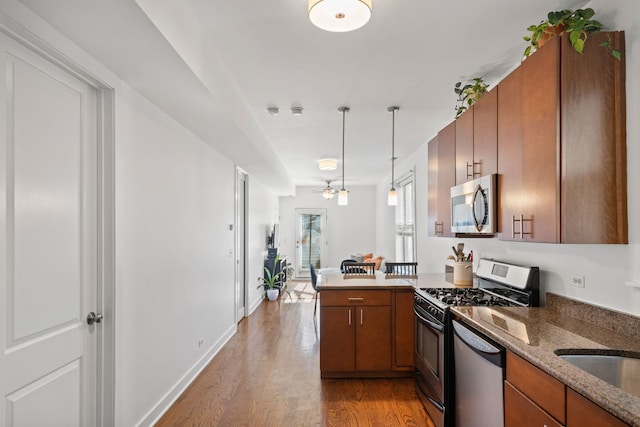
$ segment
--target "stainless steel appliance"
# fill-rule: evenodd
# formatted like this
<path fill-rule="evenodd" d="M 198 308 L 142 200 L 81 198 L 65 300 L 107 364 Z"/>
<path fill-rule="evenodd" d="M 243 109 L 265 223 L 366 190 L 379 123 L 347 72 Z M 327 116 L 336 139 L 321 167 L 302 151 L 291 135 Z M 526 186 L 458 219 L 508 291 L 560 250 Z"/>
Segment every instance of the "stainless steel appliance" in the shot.
<path fill-rule="evenodd" d="M 497 232 L 497 197 L 496 193 L 497 183 L 497 175 L 493 174 L 484 176 L 451 188 L 451 227 L 453 233 L 466 234 L 493 234 Z"/>
<path fill-rule="evenodd" d="M 415 330 L 415 377 L 417 393 L 434 424 L 439 427 L 455 427 L 455 373 L 452 318 L 450 307 L 462 305 L 471 306 L 539 306 L 539 269 L 535 267 L 528 267 L 487 259 L 480 259 L 476 270 L 477 282 L 473 288 L 426 288 L 416 289 L 414 296 Z"/>
<path fill-rule="evenodd" d="M 474 330 L 459 322 L 452 320 L 452 324 L 454 333 L 453 342 L 455 366 L 455 411 L 456 427 L 498 427 L 504 425 L 503 384 L 505 361 L 505 350 L 493 341 Z"/>

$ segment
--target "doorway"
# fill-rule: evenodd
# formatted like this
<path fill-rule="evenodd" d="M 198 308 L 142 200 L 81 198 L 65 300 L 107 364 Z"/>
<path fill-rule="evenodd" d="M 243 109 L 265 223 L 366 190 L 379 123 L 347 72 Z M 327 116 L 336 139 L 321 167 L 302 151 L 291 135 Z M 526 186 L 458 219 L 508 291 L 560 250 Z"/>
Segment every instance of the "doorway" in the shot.
<path fill-rule="evenodd" d="M 327 266 L 327 251 L 326 230 L 327 214 L 326 209 L 304 209 L 298 208 L 296 211 L 296 277 L 301 278 L 310 278 L 310 263 L 317 269 Z"/>
<path fill-rule="evenodd" d="M 24 30 L 0 27 L 0 80 L 6 83 L 0 86 L 0 272 L 0 340 L 5 346 L 0 355 L 0 394 L 0 419 L 13 425 L 103 426 L 113 424 L 114 409 L 113 304 L 114 250 L 113 195 L 113 92 L 46 45 L 32 39 L 28 49 L 21 42 Z"/>
<path fill-rule="evenodd" d="M 247 314 L 247 309 L 248 303 L 247 299 L 248 293 L 246 275 L 246 235 L 247 213 L 247 191 L 248 175 L 238 167 L 236 174 L 236 266 L 236 282 L 235 286 L 236 292 L 236 323 L 240 322 Z"/>

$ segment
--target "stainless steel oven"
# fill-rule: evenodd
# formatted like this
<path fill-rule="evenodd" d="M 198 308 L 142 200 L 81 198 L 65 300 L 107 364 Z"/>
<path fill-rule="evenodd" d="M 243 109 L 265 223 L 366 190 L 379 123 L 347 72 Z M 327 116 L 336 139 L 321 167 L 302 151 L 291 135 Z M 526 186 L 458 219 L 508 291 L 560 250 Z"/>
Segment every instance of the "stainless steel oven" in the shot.
<path fill-rule="evenodd" d="M 445 402 L 451 402 L 451 395 L 452 389 L 450 381 L 451 375 L 448 371 L 451 365 L 448 361 L 451 346 L 449 342 L 451 335 L 448 330 L 448 326 L 446 310 L 436 307 L 431 303 L 426 302 L 421 296 L 416 295 L 414 299 L 415 329 L 415 350 L 414 355 L 416 390 L 418 395 L 430 417 L 437 427 L 442 427 L 450 425 L 448 418 L 453 415 L 449 414 L 451 408 L 447 408 Z"/>
<path fill-rule="evenodd" d="M 415 331 L 415 349 L 414 353 L 416 390 L 429 416 L 437 427 L 456 427 L 456 386 L 458 374 L 455 365 L 454 339 L 451 306 L 519 306 L 526 307 L 537 306 L 539 301 L 539 269 L 535 267 L 527 267 L 484 258 L 479 260 L 476 272 L 476 282 L 473 288 L 448 287 L 444 288 L 417 288 L 414 295 Z"/>

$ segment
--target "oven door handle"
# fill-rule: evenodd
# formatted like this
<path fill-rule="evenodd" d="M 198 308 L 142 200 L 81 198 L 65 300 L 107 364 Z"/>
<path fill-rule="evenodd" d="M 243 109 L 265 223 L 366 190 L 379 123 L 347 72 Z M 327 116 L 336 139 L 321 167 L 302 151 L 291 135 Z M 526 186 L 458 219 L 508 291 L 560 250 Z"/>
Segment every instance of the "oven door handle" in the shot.
<path fill-rule="evenodd" d="M 418 319 L 420 321 L 425 324 L 431 328 L 436 330 L 440 332 L 444 332 L 444 326 L 433 322 L 424 317 L 424 315 L 420 313 L 416 307 L 414 305 L 414 313 Z"/>

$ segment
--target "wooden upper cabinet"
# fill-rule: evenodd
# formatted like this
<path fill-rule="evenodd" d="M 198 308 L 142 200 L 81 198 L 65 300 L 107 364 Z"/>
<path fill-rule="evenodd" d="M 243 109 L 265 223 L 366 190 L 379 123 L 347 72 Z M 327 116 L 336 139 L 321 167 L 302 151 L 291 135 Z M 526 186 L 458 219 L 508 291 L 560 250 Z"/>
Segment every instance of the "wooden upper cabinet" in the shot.
<path fill-rule="evenodd" d="M 474 126 L 474 110 L 473 106 L 463 113 L 460 117 L 455 120 L 455 165 L 456 171 L 455 184 L 458 185 L 473 179 L 474 159 L 473 155 L 474 143 L 474 137 L 473 132 Z"/>
<path fill-rule="evenodd" d="M 498 101 L 498 150 L 500 239 L 545 242 L 557 242 L 559 238 L 559 192 L 556 160 L 559 124 L 557 119 L 559 74 L 558 62 L 559 48 L 558 38 L 553 38 L 499 84 Z"/>
<path fill-rule="evenodd" d="M 474 115 L 473 138 L 473 160 L 475 164 L 473 170 L 474 178 L 497 173 L 497 117 L 498 95 L 498 87 L 496 86 L 473 105 Z"/>
<path fill-rule="evenodd" d="M 486 94 L 456 120 L 455 152 L 456 164 L 456 185 L 463 183 L 482 176 L 497 173 L 497 87 Z"/>
<path fill-rule="evenodd" d="M 561 76 L 561 107 L 560 112 L 562 123 L 561 133 L 562 207 L 561 227 L 563 243 L 609 243 L 613 244 L 628 243 L 627 212 L 625 77 L 625 48 L 623 32 L 610 32 L 591 35 L 581 56 L 571 48 L 568 36 L 562 39 Z M 598 45 L 610 39 L 613 46 L 623 53 L 622 62 L 613 58 L 608 50 Z"/>
<path fill-rule="evenodd" d="M 452 122 L 440 131 L 428 144 L 428 216 L 429 220 L 428 229 L 428 235 L 435 237 L 454 237 L 451 228 L 450 188 L 455 185 L 455 153 L 456 123 Z"/>
<path fill-rule="evenodd" d="M 614 45 L 625 50 L 622 33 L 601 33 L 589 41 L 583 55 L 576 53 L 565 34 L 551 39 L 498 85 L 498 151 L 500 239 L 507 240 L 559 243 L 627 243 L 624 72 L 624 61 L 618 61 L 598 44 L 610 34 Z"/>

